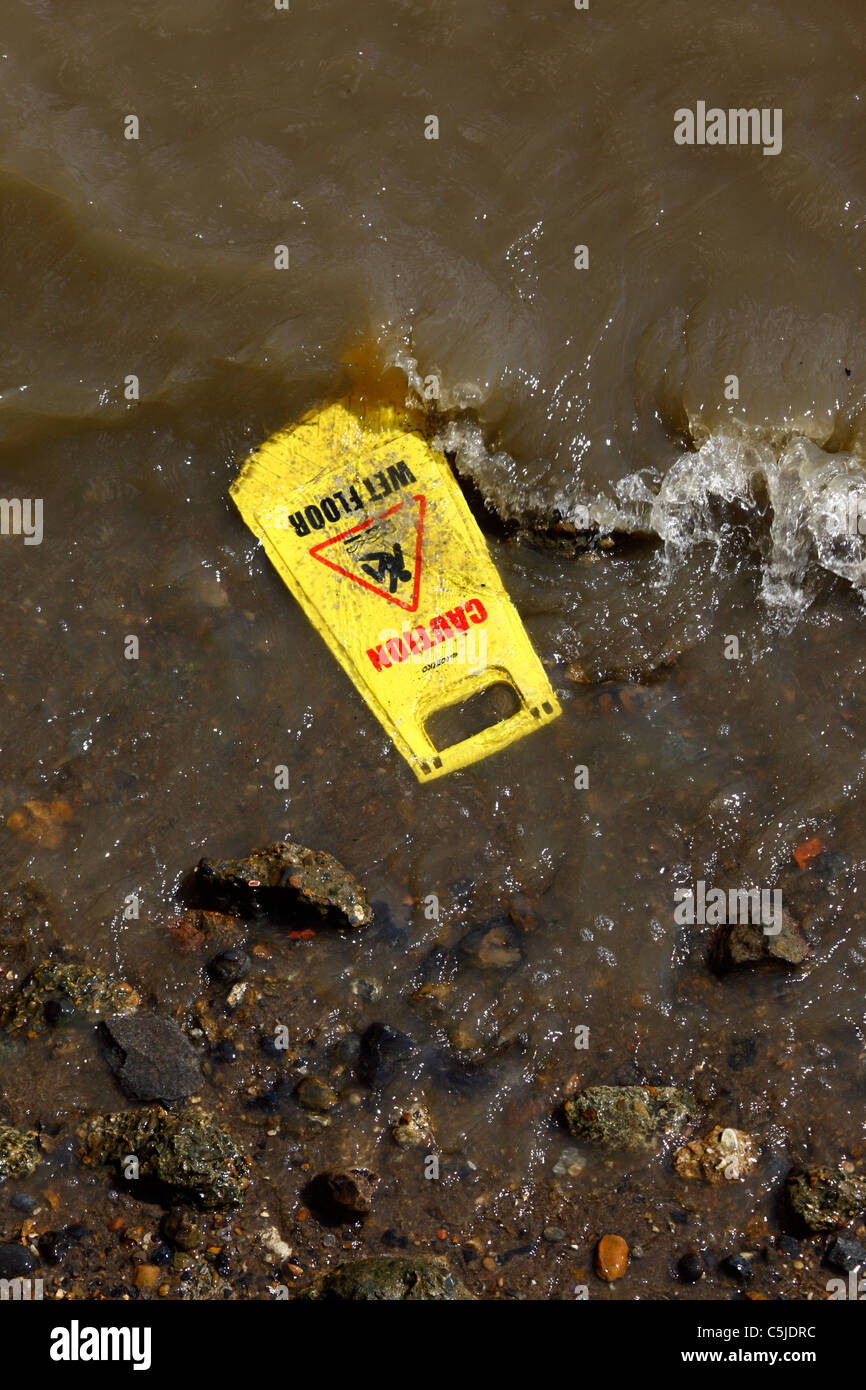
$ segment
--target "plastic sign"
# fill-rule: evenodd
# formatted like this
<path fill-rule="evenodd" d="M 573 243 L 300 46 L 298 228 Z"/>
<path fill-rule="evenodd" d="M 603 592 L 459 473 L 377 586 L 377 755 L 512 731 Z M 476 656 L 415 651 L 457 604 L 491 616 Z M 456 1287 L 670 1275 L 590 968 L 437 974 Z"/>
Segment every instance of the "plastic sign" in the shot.
<path fill-rule="evenodd" d="M 392 407 L 341 402 L 317 410 L 268 439 L 249 458 L 231 489 L 232 498 L 283 579 L 419 779 L 430 780 L 483 758 L 558 716 L 561 708 L 494 566 L 484 539 L 443 456 L 434 450 L 405 412 Z M 436 748 L 426 729 L 432 715 L 502 683 L 513 691 L 515 713 L 448 747 Z"/>

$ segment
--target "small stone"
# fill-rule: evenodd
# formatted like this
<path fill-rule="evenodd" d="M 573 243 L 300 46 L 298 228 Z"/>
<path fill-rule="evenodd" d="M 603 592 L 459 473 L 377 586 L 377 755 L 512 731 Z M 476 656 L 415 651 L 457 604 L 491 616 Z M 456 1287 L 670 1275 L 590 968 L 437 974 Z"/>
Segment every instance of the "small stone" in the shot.
<path fill-rule="evenodd" d="M 798 1258 L 802 1252 L 802 1247 L 800 1242 L 794 1238 L 788 1235 L 781 1235 L 776 1242 L 776 1248 L 781 1255 L 791 1258 Z"/>
<path fill-rule="evenodd" d="M 352 1220 L 368 1215 L 372 1209 L 373 1193 L 379 1181 L 378 1175 L 368 1170 L 354 1168 L 323 1173 L 314 1181 L 314 1186 L 319 1206 L 325 1208 L 328 1213 L 340 1218 Z"/>
<path fill-rule="evenodd" d="M 211 962 L 209 966 L 209 971 L 214 978 L 224 983 L 233 984 L 245 978 L 249 973 L 251 963 L 250 958 L 244 950 L 239 947 L 233 947 L 217 955 Z"/>
<path fill-rule="evenodd" d="M 57 849 L 62 842 L 66 826 L 73 816 L 72 806 L 66 801 L 58 798 L 48 801 L 28 800 L 10 814 L 6 821 L 7 828 L 25 841 L 50 849 Z"/>
<path fill-rule="evenodd" d="M 510 970 L 519 965 L 524 957 L 521 932 L 508 918 L 500 918 L 474 928 L 458 943 L 457 954 L 461 958 L 483 970 Z"/>
<path fill-rule="evenodd" d="M 163 1272 L 161 1266 L 154 1264 L 137 1264 L 133 1278 L 134 1286 L 138 1289 L 146 1291 L 152 1290 L 159 1284 L 163 1277 Z"/>
<path fill-rule="evenodd" d="M 626 1274 L 629 1256 L 629 1248 L 625 1240 L 618 1235 L 607 1234 L 600 1239 L 597 1246 L 595 1260 L 596 1272 L 600 1278 L 608 1282 L 612 1282 L 621 1278 Z"/>
<path fill-rule="evenodd" d="M 843 1170 L 824 1167 L 813 1167 L 808 1169 L 792 1171 L 787 1182 L 788 1197 L 792 1208 L 810 1230 L 816 1231 L 829 1230 L 845 1226 L 866 1210 L 866 1178 L 847 1174 Z"/>
<path fill-rule="evenodd" d="M 177 1250 L 189 1253 L 200 1248 L 203 1242 L 202 1228 L 191 1211 L 182 1207 L 173 1207 L 162 1222 L 162 1231 L 166 1242 Z"/>
<path fill-rule="evenodd" d="M 34 1131 L 21 1131 L 13 1127 L 0 1123 L 0 1181 L 7 1179 L 19 1179 L 29 1176 L 39 1164 L 40 1156 L 37 1145 L 38 1137 Z"/>
<path fill-rule="evenodd" d="M 352 982 L 350 986 L 350 992 L 355 996 L 363 999 L 369 1002 L 375 1002 L 381 997 L 382 993 L 381 985 L 375 981 L 367 979 L 357 979 Z"/>
<path fill-rule="evenodd" d="M 385 1256 L 366 1258 L 345 1263 L 317 1277 L 310 1288 L 301 1296 L 310 1299 L 369 1301 L 468 1301 L 473 1297 L 440 1256 Z"/>
<path fill-rule="evenodd" d="M 575 1177 L 580 1176 L 587 1166 L 588 1159 L 578 1149 L 566 1148 L 562 1152 L 553 1169 L 554 1174 Z"/>
<path fill-rule="evenodd" d="M 567 1233 L 563 1228 L 553 1225 L 546 1226 L 542 1232 L 544 1240 L 550 1243 L 562 1243 L 567 1237 Z"/>
<path fill-rule="evenodd" d="M 280 841 L 264 849 L 254 850 L 245 858 L 221 861 L 202 859 L 197 868 L 198 882 L 202 892 L 219 907 L 229 906 L 243 913 L 268 912 L 286 915 L 296 912 L 299 903 L 315 908 L 341 928 L 368 926 L 374 915 L 361 887 L 340 862 L 327 852 L 310 849 L 296 843 Z"/>
<path fill-rule="evenodd" d="M 357 1078 L 372 1089 L 381 1089 L 392 1082 L 406 1063 L 416 1053 L 416 1045 L 408 1035 L 381 1022 L 377 1022 L 370 1025 L 362 1036 L 357 1063 Z"/>
<path fill-rule="evenodd" d="M 285 1263 L 293 1256 L 293 1248 L 283 1240 L 277 1227 L 273 1226 L 262 1231 L 259 1238 L 262 1245 L 275 1259 L 280 1266 Z"/>
<path fill-rule="evenodd" d="M 432 1146 L 434 1142 L 431 1117 L 426 1107 L 418 1103 L 399 1115 L 391 1130 L 392 1136 L 397 1144 L 403 1149 Z"/>
<path fill-rule="evenodd" d="M 746 1256 L 740 1253 L 732 1253 L 724 1258 L 720 1263 L 719 1267 L 722 1272 L 730 1277 L 735 1279 L 742 1283 L 750 1281 L 754 1274 L 753 1264 Z"/>
<path fill-rule="evenodd" d="M 831 1242 L 825 1254 L 825 1261 L 830 1267 L 838 1269 L 844 1272 L 854 1272 L 866 1265 L 866 1248 L 856 1240 L 843 1237 L 836 1237 Z"/>
<path fill-rule="evenodd" d="M 674 1168 L 680 1176 L 691 1179 L 701 1178 L 712 1184 L 740 1180 L 756 1167 L 758 1160 L 758 1151 L 754 1140 L 747 1133 L 731 1128 L 716 1126 L 708 1134 L 681 1147 L 674 1155 Z"/>
<path fill-rule="evenodd" d="M 109 1063 L 126 1092 L 137 1099 L 147 1101 L 157 1100 L 168 1101 L 188 1098 L 201 1087 L 202 1075 L 197 1055 L 177 1023 L 171 1019 L 150 1014 L 127 1018 L 121 1017 L 106 1019 L 102 1026 Z"/>
<path fill-rule="evenodd" d="M 694 1251 L 690 1251 L 681 1257 L 677 1264 L 677 1272 L 679 1280 L 684 1283 L 690 1284 L 698 1282 L 704 1275 L 704 1268 L 702 1259 L 700 1254 Z"/>
<path fill-rule="evenodd" d="M 71 1244 L 71 1238 L 67 1230 L 47 1231 L 42 1233 L 37 1240 L 37 1246 L 41 1259 L 49 1265 L 59 1265 L 65 1258 L 69 1251 Z"/>
<path fill-rule="evenodd" d="M 577 1092 L 566 1100 L 564 1109 L 573 1138 L 613 1151 L 652 1151 L 662 1138 L 677 1136 L 694 1120 L 697 1104 L 688 1092 L 672 1087 L 628 1086 L 592 1086 Z"/>
<path fill-rule="evenodd" d="M 722 928 L 713 943 L 711 954 L 712 963 L 716 971 L 723 974 L 738 967 L 763 965 L 777 963 L 796 967 L 804 963 L 810 954 L 809 946 L 789 912 L 783 908 L 781 918 L 781 930 L 775 934 L 768 934 L 762 924 L 754 925 L 748 922 L 730 923 Z"/>
<path fill-rule="evenodd" d="M 228 1039 L 223 1038 L 217 1042 L 213 1048 L 212 1053 L 213 1060 L 220 1064 L 233 1064 L 237 1059 L 238 1054 L 235 1045 Z"/>
<path fill-rule="evenodd" d="M 245 981 L 240 981 L 232 986 L 226 998 L 227 1007 L 234 1009 L 243 1001 L 249 984 Z"/>
<path fill-rule="evenodd" d="M 811 871 L 824 881 L 833 881 L 851 868 L 852 858 L 846 851 L 823 851 L 814 858 L 810 866 Z"/>
<path fill-rule="evenodd" d="M 240 917 L 220 912 L 197 909 L 179 914 L 170 920 L 168 929 L 176 945 L 185 952 L 201 953 L 208 960 L 229 949 L 243 946 L 248 937 L 248 928 Z"/>
<path fill-rule="evenodd" d="M 324 1114 L 335 1108 L 339 1103 L 339 1099 L 335 1091 L 326 1082 L 310 1076 L 303 1078 L 296 1087 L 295 1094 L 299 1104 L 305 1109 L 317 1113 Z"/>
<path fill-rule="evenodd" d="M 9 1242 L 0 1242 L 0 1278 L 13 1278 L 31 1275 L 37 1267 L 37 1261 L 31 1250 L 22 1245 Z"/>

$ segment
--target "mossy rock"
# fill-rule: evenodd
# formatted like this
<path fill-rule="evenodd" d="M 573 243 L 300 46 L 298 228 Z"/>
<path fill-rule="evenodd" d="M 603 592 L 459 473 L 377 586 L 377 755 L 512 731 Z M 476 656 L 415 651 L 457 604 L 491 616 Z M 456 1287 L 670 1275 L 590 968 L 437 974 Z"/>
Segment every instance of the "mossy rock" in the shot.
<path fill-rule="evenodd" d="M 843 1170 L 824 1167 L 814 1167 L 792 1171 L 787 1181 L 788 1199 L 793 1210 L 810 1230 L 817 1231 L 833 1230 L 846 1226 L 866 1210 L 866 1178 L 847 1173 Z"/>
<path fill-rule="evenodd" d="M 435 1256 L 396 1257 L 370 1257 L 344 1263 L 318 1276 L 311 1287 L 302 1297 L 315 1300 L 323 1299 L 372 1301 L 469 1300 L 473 1297 L 443 1259 Z"/>
<path fill-rule="evenodd" d="M 680 1137 L 697 1117 L 697 1105 L 690 1093 L 674 1087 L 629 1086 L 594 1086 L 577 1092 L 565 1102 L 564 1109 L 570 1131 L 576 1139 L 613 1151 L 649 1152 L 664 1138 Z"/>
<path fill-rule="evenodd" d="M 206 1209 L 227 1209 L 240 1207 L 249 1183 L 249 1161 L 238 1148 L 229 1132 L 215 1124 L 209 1116 L 192 1108 L 179 1113 L 170 1113 L 161 1107 L 154 1106 L 93 1118 L 78 1131 L 82 1144 L 80 1155 L 83 1164 L 116 1166 L 120 1176 L 127 1176 L 128 1158 L 133 1155 L 138 1162 L 138 1181 L 162 1188 L 173 1203 L 186 1201 Z"/>
<path fill-rule="evenodd" d="M 0 1180 L 25 1178 L 31 1174 L 40 1162 L 36 1133 L 20 1131 L 11 1126 L 0 1123 Z"/>
<path fill-rule="evenodd" d="M 108 976 L 99 969 L 83 965 L 60 962 L 47 962 L 38 966 L 24 982 L 18 992 L 0 1013 L 0 1024 L 10 1035 L 26 1031 L 29 1035 L 44 1032 L 49 1026 L 45 1007 L 51 1003 L 71 1006 L 71 1011 L 90 1022 L 112 1015 L 134 1014 L 141 1000 L 135 989 L 125 982 Z"/>

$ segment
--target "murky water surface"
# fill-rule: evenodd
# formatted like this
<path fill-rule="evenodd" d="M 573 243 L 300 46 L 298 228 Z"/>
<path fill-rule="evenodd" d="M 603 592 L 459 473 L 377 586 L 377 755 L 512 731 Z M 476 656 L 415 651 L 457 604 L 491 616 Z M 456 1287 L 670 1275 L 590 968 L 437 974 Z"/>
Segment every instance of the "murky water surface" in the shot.
<path fill-rule="evenodd" d="M 33 884 L 52 906 L 4 951 L 5 992 L 60 945 L 135 982 L 153 1007 L 195 1029 L 207 1076 L 201 1094 L 256 1158 L 245 1215 L 215 1238 L 234 1252 L 237 1293 L 263 1294 L 275 1271 L 256 1257 L 258 1229 L 277 1223 L 305 1273 L 338 1257 L 420 1245 L 446 1251 L 481 1295 L 565 1298 L 589 1280 L 593 1297 L 735 1297 L 736 1285 L 715 1273 L 694 1287 L 674 1281 L 675 1260 L 690 1248 L 758 1251 L 759 1285 L 775 1296 L 824 1288 L 825 1275 L 780 1261 L 773 1242 L 787 1228 L 779 1193 L 791 1162 L 861 1162 L 864 1136 L 864 770 L 863 537 L 838 524 L 838 500 L 863 495 L 866 26 L 857 0 L 665 4 L 366 3 L 105 3 L 13 5 L 0 33 L 0 272 L 5 324 L 0 413 L 3 496 L 44 499 L 44 542 L 2 536 L 2 817 L 33 798 L 71 806 L 54 848 L 2 830 L 2 885 Z M 240 458 L 271 431 L 346 387 L 369 344 L 430 407 L 430 425 L 472 489 L 494 558 L 564 706 L 560 721 L 491 760 L 421 788 L 274 574 L 226 498 Z M 230 856 L 285 836 L 332 852 L 363 881 L 378 912 L 365 934 L 295 939 L 261 926 L 249 1001 L 236 1010 L 168 930 L 187 876 L 202 855 Z M 57 1144 L 31 1181 L 38 1230 L 81 1219 L 94 1234 L 88 1278 L 110 1295 L 128 1288 L 134 1242 L 114 1249 L 105 1233 L 114 1212 L 155 1240 L 161 1210 L 77 1170 L 60 1121 L 126 1104 L 91 1031 L 68 1030 L 3 1047 L 2 1110 Z M 644 1164 L 575 1150 L 557 1110 L 574 1080 L 689 1085 L 701 1102 L 701 1130 L 732 1125 L 755 1134 L 764 1152 L 756 1175 L 718 1188 L 682 1180 L 664 1156 Z M 675 890 L 696 883 L 779 888 L 813 949 L 804 969 L 715 975 L 706 963 L 713 928 L 675 922 Z M 675 145 L 674 111 L 698 103 L 783 110 L 783 149 Z M 318 1169 L 353 1160 L 382 1176 L 372 1217 L 338 1238 L 303 1215 L 305 1183 Z M 379 1095 L 354 1078 L 352 1039 L 377 1020 L 410 1034 L 418 1051 Z M 389 1138 L 393 1116 L 415 1099 L 430 1107 L 442 1164 L 438 1183 Z M 505 965 L 483 969 L 452 949 L 478 924 L 506 917 L 518 946 Z M 594 1239 L 615 1230 L 642 1253 L 611 1289 L 590 1273 Z M 341 1105 L 322 1126 L 290 1097 L 305 1070 L 337 1087 Z M 594 522 L 591 547 L 515 527 Z M 195 1003 L 204 998 L 236 1058 L 217 1062 Z M 290 1027 L 291 1049 L 276 1059 L 259 1046 L 280 1021 Z M 7 1183 L 0 1195 L 6 1240 L 22 1227 Z M 816 838 L 822 858 L 799 868 L 793 850 Z"/>

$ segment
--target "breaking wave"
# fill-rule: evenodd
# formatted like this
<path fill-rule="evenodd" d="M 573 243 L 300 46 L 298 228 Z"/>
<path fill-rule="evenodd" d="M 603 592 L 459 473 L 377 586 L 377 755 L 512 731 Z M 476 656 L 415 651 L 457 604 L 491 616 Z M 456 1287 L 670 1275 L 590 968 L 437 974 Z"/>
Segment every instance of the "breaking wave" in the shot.
<path fill-rule="evenodd" d="M 762 563 L 761 594 L 768 606 L 793 613 L 806 609 L 814 598 L 813 578 L 822 572 L 846 580 L 859 595 L 866 599 L 866 468 L 857 454 L 829 451 L 799 433 L 771 442 L 745 427 L 732 424 L 730 431 L 709 436 L 698 447 L 673 449 L 668 469 L 640 468 L 593 495 L 579 495 L 576 480 L 563 480 L 557 490 L 535 488 L 523 478 L 520 464 L 508 452 L 489 448 L 482 426 L 472 412 L 482 398 L 478 387 L 469 382 L 447 387 L 436 381 L 436 398 L 430 401 L 430 379 L 421 376 L 414 358 L 397 353 L 393 361 L 406 372 L 411 400 L 436 406 L 435 444 L 452 458 L 459 473 L 471 480 L 502 519 L 538 525 L 564 523 L 579 530 L 650 535 L 660 539 L 673 566 L 685 561 L 696 545 L 726 546 L 734 532 L 747 527 L 756 545 Z"/>

